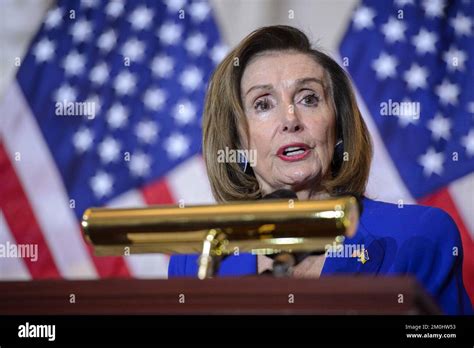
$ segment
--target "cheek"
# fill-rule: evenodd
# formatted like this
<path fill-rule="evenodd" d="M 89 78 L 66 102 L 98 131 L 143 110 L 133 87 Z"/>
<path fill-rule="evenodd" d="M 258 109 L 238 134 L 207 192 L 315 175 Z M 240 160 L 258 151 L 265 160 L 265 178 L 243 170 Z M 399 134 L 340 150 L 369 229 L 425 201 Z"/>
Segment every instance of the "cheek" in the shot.
<path fill-rule="evenodd" d="M 258 120 L 249 118 L 248 121 L 249 126 L 250 144 L 250 148 L 257 150 L 259 156 L 264 156 L 271 151 L 271 145 L 272 127 L 272 123 L 267 120 L 266 122 L 259 119 Z"/>
<path fill-rule="evenodd" d="M 316 141 L 316 149 L 320 160 L 323 167 L 327 167 L 332 158 L 333 149 L 332 145 L 334 142 L 334 134 L 332 122 L 315 122 L 313 125 L 311 135 Z"/>

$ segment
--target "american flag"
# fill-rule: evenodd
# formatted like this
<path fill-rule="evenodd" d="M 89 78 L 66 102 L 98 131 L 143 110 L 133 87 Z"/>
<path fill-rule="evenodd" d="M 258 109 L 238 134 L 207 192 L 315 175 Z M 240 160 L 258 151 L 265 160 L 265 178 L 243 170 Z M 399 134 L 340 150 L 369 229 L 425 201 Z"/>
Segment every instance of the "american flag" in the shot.
<path fill-rule="evenodd" d="M 212 70 L 226 52 L 208 2 L 183 0 L 153 1 L 86 1 L 61 1 L 51 9 L 22 62 L 16 79 L 0 104 L 1 125 L 0 154 L 0 243 L 39 244 L 39 260 L 7 258 L 0 260 L 0 279 L 130 277 L 166 277 L 168 257 L 163 255 L 144 255 L 97 259 L 83 240 L 78 221 L 87 206 L 134 206 L 165 203 L 191 204 L 213 202 L 200 153 L 200 120 L 206 83 Z M 474 100 L 471 81 L 473 76 L 473 2 L 421 1 L 399 0 L 394 2 L 364 1 L 355 9 L 340 47 L 340 62 L 350 73 L 360 94 L 359 102 L 374 141 L 375 154 L 367 193 L 369 197 L 401 204 L 418 202 L 443 207 L 456 220 L 463 237 L 465 285 L 474 299 L 473 201 L 474 193 Z M 95 117 L 59 116 L 54 108 L 57 101 L 90 101 L 95 107 Z M 382 115 L 381 102 L 393 105 L 402 102 L 420 102 L 420 115 L 404 112 L 395 115 Z"/>
<path fill-rule="evenodd" d="M 454 218 L 461 233 L 464 251 L 463 278 L 470 297 L 474 298 L 474 82 L 474 39 L 473 34 L 474 2 L 469 0 L 446 1 L 440 0 L 403 0 L 387 1 L 365 0 L 354 10 L 349 27 L 340 45 L 341 63 L 346 66 L 358 89 L 365 116 L 375 143 L 375 156 L 368 191 L 370 196 L 402 204 L 415 202 L 439 207 L 447 211 Z M 419 106 L 419 113 L 411 109 L 395 109 L 402 105 Z"/>
<path fill-rule="evenodd" d="M 139 206 L 151 204 L 180 203 L 184 205 L 212 201 L 210 190 L 201 156 L 201 115 L 207 82 L 213 69 L 227 51 L 221 40 L 209 4 L 202 0 L 133 1 L 63 0 L 50 10 L 21 64 L 16 79 L 1 103 L 2 130 L 0 142 L 0 177 L 1 187 L 0 242 L 38 246 L 38 260 L 2 258 L 0 279 L 135 277 L 166 277 L 168 257 L 164 255 L 142 255 L 96 258 L 83 238 L 79 223 L 85 209 L 92 206 Z"/>

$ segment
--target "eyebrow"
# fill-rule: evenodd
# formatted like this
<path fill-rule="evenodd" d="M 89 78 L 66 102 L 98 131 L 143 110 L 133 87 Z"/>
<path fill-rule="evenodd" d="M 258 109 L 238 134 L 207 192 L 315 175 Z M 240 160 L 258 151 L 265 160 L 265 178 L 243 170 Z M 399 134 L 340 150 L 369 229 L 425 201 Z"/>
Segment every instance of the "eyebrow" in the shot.
<path fill-rule="evenodd" d="M 320 84 L 324 91 L 325 87 L 323 81 L 320 79 L 312 77 L 307 77 L 309 78 L 302 78 L 295 81 L 295 86 L 300 86 L 306 84 L 310 82 L 314 82 Z M 261 89 L 270 90 L 274 87 L 270 84 L 264 84 L 262 85 L 255 85 L 248 89 L 245 95 L 246 96 L 252 91 L 256 89 Z"/>

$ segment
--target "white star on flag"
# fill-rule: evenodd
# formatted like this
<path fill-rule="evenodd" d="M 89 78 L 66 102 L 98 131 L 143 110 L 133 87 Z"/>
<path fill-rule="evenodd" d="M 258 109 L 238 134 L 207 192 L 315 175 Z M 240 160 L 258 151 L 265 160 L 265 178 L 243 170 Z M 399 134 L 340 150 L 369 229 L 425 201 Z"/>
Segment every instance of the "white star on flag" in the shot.
<path fill-rule="evenodd" d="M 434 173 L 438 175 L 442 175 L 444 158 L 443 154 L 436 152 L 431 146 L 426 153 L 419 158 L 419 163 L 423 168 L 423 172 L 426 177 L 430 177 Z"/>
<path fill-rule="evenodd" d="M 150 157 L 142 152 L 138 152 L 131 155 L 129 163 L 129 169 L 133 176 L 142 177 L 143 177 L 147 176 L 150 170 L 151 162 Z"/>
<path fill-rule="evenodd" d="M 410 90 L 415 90 L 419 88 L 425 88 L 427 87 L 427 83 L 426 81 L 428 77 L 428 73 L 427 69 L 422 67 L 415 63 L 413 63 L 410 68 L 410 69 L 405 72 L 403 76 Z"/>
<path fill-rule="evenodd" d="M 155 122 L 151 121 L 142 121 L 137 124 L 135 131 L 135 133 L 139 141 L 148 144 L 154 143 L 157 138 L 159 129 Z"/>
<path fill-rule="evenodd" d="M 144 95 L 144 102 L 145 106 L 151 110 L 156 111 L 160 110 L 164 105 L 166 101 L 166 95 L 165 91 L 158 88 L 151 88 L 146 91 Z"/>
<path fill-rule="evenodd" d="M 461 144 L 465 147 L 466 151 L 466 152 L 469 157 L 474 156 L 474 129 L 470 129 L 469 133 L 461 138 Z"/>
<path fill-rule="evenodd" d="M 450 119 L 443 117 L 441 114 L 437 113 L 434 119 L 429 120 L 427 126 L 430 130 L 432 133 L 433 138 L 436 140 L 443 139 L 448 141 L 450 137 L 450 133 L 451 123 Z"/>
<path fill-rule="evenodd" d="M 179 158 L 185 155 L 188 151 L 190 144 L 188 138 L 183 135 L 179 133 L 174 133 L 168 137 L 165 141 L 165 150 L 167 153 L 169 158 L 174 160 Z"/>
<path fill-rule="evenodd" d="M 226 55 L 228 51 L 228 47 L 222 44 L 220 44 L 215 46 L 211 49 L 210 55 L 213 62 L 216 65 L 220 63 Z"/>
<path fill-rule="evenodd" d="M 404 39 L 404 33 L 406 29 L 406 27 L 402 20 L 399 20 L 393 17 L 390 17 L 388 22 L 383 25 L 382 27 L 382 31 L 386 39 L 389 43 L 393 43 L 399 41 L 403 41 Z"/>
<path fill-rule="evenodd" d="M 130 95 L 135 90 L 136 84 L 136 80 L 135 76 L 131 73 L 127 71 L 123 71 L 116 77 L 114 86 L 117 93 L 117 94 L 122 95 Z"/>
<path fill-rule="evenodd" d="M 54 9 L 49 11 L 46 18 L 45 23 L 45 27 L 48 29 L 57 28 L 55 27 L 59 26 L 62 21 L 63 13 L 61 8 L 58 7 Z"/>
<path fill-rule="evenodd" d="M 375 11 L 370 8 L 366 7 L 359 7 L 355 12 L 353 18 L 354 25 L 357 30 L 360 30 L 368 28 L 373 27 L 374 23 L 373 22 L 375 15 Z"/>
<path fill-rule="evenodd" d="M 111 137 L 106 137 L 98 146 L 98 152 L 102 162 L 107 163 L 105 164 L 118 160 L 120 153 L 120 143 Z"/>
<path fill-rule="evenodd" d="M 206 40 L 205 36 L 200 33 L 195 33 L 190 36 L 190 37 L 186 39 L 185 44 L 184 44 L 187 51 L 191 53 L 193 55 L 197 56 L 201 55 L 204 50 L 206 47 Z"/>
<path fill-rule="evenodd" d="M 145 47 L 144 43 L 140 41 L 135 38 L 134 38 L 125 42 L 125 43 L 122 48 L 121 52 L 124 57 L 129 58 L 133 61 L 137 61 L 142 59 L 144 54 L 145 48 Z"/>
<path fill-rule="evenodd" d="M 453 27 L 456 34 L 457 35 L 461 36 L 466 35 L 466 36 L 471 35 L 472 27 L 472 19 L 463 15 L 463 14 L 459 13 L 455 18 L 451 19 L 450 23 L 452 27 Z"/>
<path fill-rule="evenodd" d="M 122 105 L 119 103 L 115 103 L 109 110 L 107 114 L 107 122 L 110 128 L 114 129 L 118 129 L 123 127 L 127 124 L 128 120 L 128 112 L 126 108 Z"/>
<path fill-rule="evenodd" d="M 66 83 L 66 84 L 61 85 L 59 89 L 56 91 L 55 96 L 55 101 L 60 102 L 73 102 L 75 101 L 77 97 L 77 93 L 73 87 Z"/>
<path fill-rule="evenodd" d="M 105 9 L 106 14 L 111 17 L 114 18 L 116 18 L 120 16 L 123 12 L 124 8 L 124 3 L 121 1 L 119 0 L 109 1 Z"/>
<path fill-rule="evenodd" d="M 435 90 L 437 95 L 439 96 L 441 103 L 446 104 L 456 105 L 458 102 L 458 97 L 460 92 L 459 87 L 455 84 L 451 83 L 446 79 L 444 79 L 441 85 L 436 86 Z"/>
<path fill-rule="evenodd" d="M 466 53 L 460 50 L 453 46 L 451 46 L 449 50 L 443 54 L 443 58 L 446 63 L 447 68 L 449 71 L 453 71 L 458 70 L 463 71 L 465 68 L 465 61 L 467 60 L 467 56 Z"/>
<path fill-rule="evenodd" d="M 435 34 L 426 30 L 426 29 L 422 28 L 417 35 L 413 37 L 413 41 L 412 41 L 415 46 L 417 52 L 421 54 L 430 53 L 434 53 L 435 51 L 435 44 L 437 40 L 437 38 Z"/>
<path fill-rule="evenodd" d="M 396 67 L 398 63 L 396 58 L 387 54 L 382 52 L 380 56 L 373 62 L 372 67 L 376 72 L 378 79 L 386 79 L 387 77 L 391 77 L 395 76 L 396 71 Z"/>
<path fill-rule="evenodd" d="M 443 11 L 445 6 L 445 4 L 444 0 L 424 0 L 423 3 L 423 7 L 427 17 L 431 18 L 440 17 L 443 15 Z"/>
<path fill-rule="evenodd" d="M 85 67 L 85 57 L 77 52 L 78 51 L 71 51 L 65 58 L 63 64 L 64 70 L 65 68 L 65 73 L 68 75 L 76 76 L 82 73 Z"/>
<path fill-rule="evenodd" d="M 180 125 L 184 125 L 190 123 L 195 117 L 196 113 L 196 109 L 193 104 L 188 100 L 180 100 L 174 109 L 173 117 L 178 124 Z"/>
<path fill-rule="evenodd" d="M 33 49 L 33 53 L 38 63 L 41 63 L 49 60 L 53 57 L 55 49 L 55 47 L 54 43 L 50 41 L 46 38 L 44 38 L 40 41 L 39 41 Z"/>
<path fill-rule="evenodd" d="M 108 174 L 100 170 L 97 174 L 90 179 L 90 185 L 95 195 L 99 198 L 105 197 L 111 193 L 113 184 L 113 178 Z"/>
<path fill-rule="evenodd" d="M 158 33 L 159 39 L 165 44 L 172 45 L 178 43 L 178 41 L 181 37 L 182 33 L 182 27 L 172 22 L 166 22 L 159 28 Z"/>
<path fill-rule="evenodd" d="M 109 51 L 113 48 L 116 43 L 117 39 L 115 32 L 112 30 L 108 30 L 100 36 L 97 42 L 99 49 L 105 52 Z"/>
<path fill-rule="evenodd" d="M 202 22 L 208 16 L 210 12 L 210 8 L 208 4 L 206 2 L 202 1 L 200 2 L 196 2 L 192 3 L 189 7 L 189 11 L 193 20 L 197 22 Z"/>
<path fill-rule="evenodd" d="M 102 85 L 108 79 L 109 75 L 109 70 L 107 64 L 103 62 L 102 62 L 98 64 L 91 70 L 90 75 L 90 79 L 94 84 L 98 85 Z"/>
<path fill-rule="evenodd" d="M 171 76 L 173 72 L 174 64 L 173 59 L 168 56 L 164 55 L 159 55 L 161 56 L 156 56 L 153 60 L 151 64 L 151 69 L 154 75 L 158 76 L 156 77 L 166 78 Z"/>
<path fill-rule="evenodd" d="M 75 148 L 78 153 L 82 153 L 90 149 L 93 143 L 93 135 L 90 129 L 83 127 L 76 132 L 73 137 L 73 144 Z"/>
<path fill-rule="evenodd" d="M 136 30 L 142 30 L 147 28 L 150 26 L 153 16 L 153 12 L 146 7 L 144 6 L 140 6 L 133 11 L 129 18 L 132 27 Z"/>
<path fill-rule="evenodd" d="M 75 42 L 82 42 L 86 41 L 90 37 L 92 33 L 92 29 L 90 23 L 83 19 L 79 19 L 72 27 L 71 34 Z"/>
<path fill-rule="evenodd" d="M 179 81 L 185 90 L 189 91 L 193 91 L 197 89 L 201 84 L 202 82 L 203 76 L 200 70 L 196 67 L 190 67 L 183 71 L 179 78 Z"/>

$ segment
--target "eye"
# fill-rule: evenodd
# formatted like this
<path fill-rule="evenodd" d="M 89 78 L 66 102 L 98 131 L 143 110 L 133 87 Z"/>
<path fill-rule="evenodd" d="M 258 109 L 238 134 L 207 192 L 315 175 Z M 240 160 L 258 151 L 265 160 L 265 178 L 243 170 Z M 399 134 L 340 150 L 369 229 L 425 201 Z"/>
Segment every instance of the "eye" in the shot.
<path fill-rule="evenodd" d="M 302 100 L 303 104 L 310 106 L 317 106 L 320 100 L 320 97 L 317 95 L 313 93 L 314 94 L 309 94 L 303 97 Z"/>
<path fill-rule="evenodd" d="M 254 105 L 254 109 L 258 111 L 267 111 L 270 107 L 270 102 L 268 98 L 263 98 L 258 100 L 257 100 Z"/>

